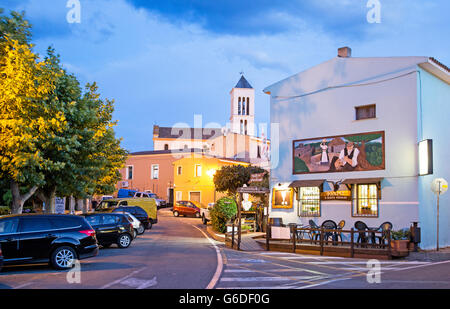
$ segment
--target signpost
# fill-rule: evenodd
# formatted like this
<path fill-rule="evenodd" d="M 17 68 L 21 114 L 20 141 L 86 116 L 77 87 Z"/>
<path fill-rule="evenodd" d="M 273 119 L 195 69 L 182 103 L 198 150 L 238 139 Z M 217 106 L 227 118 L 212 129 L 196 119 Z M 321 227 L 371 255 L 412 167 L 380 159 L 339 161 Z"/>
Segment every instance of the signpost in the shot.
<path fill-rule="evenodd" d="M 448 189 L 448 184 L 446 180 L 442 178 L 438 178 L 433 180 L 431 185 L 431 189 L 437 196 L 437 251 L 439 251 L 439 199 L 440 195 L 445 193 Z"/>
<path fill-rule="evenodd" d="M 63 198 L 55 197 L 55 213 L 58 214 L 64 214 L 65 212 L 65 198 Z"/>

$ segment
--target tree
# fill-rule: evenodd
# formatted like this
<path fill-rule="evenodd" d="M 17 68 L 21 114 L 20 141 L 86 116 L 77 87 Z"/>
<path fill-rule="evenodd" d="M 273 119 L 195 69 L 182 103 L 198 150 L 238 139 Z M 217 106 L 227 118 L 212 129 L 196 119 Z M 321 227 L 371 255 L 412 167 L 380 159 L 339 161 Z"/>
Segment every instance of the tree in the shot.
<path fill-rule="evenodd" d="M 214 176 L 214 182 L 217 192 L 225 192 L 229 195 L 235 197 L 237 192 L 237 189 L 249 184 L 250 179 L 252 174 L 264 173 L 266 171 L 259 167 L 253 166 L 249 166 L 245 167 L 241 165 L 234 165 L 230 166 L 224 166 L 219 170 L 218 170 Z M 267 172 L 262 182 L 258 183 L 251 184 L 269 188 L 269 183 L 268 174 Z"/>
<path fill-rule="evenodd" d="M 6 35 L 0 41 L 0 148 L 1 178 L 8 179 L 13 198 L 12 203 L 12 213 L 21 213 L 25 201 L 32 196 L 39 186 L 44 183 L 44 177 L 40 170 L 51 167 L 51 163 L 43 157 L 38 146 L 49 131 L 59 131 L 65 121 L 64 115 L 55 111 L 51 106 L 42 103 L 50 92 L 54 89 L 54 82 L 58 74 L 47 69 L 45 61 L 38 61 L 38 57 L 31 50 L 31 46 L 27 44 L 22 44 Z M 26 184 L 28 188 L 23 194 L 20 189 L 21 184 Z"/>
<path fill-rule="evenodd" d="M 39 189 L 37 194 L 46 204 L 46 212 L 54 212 L 54 196 L 72 196 L 78 199 L 84 199 L 96 193 L 112 193 L 115 189 L 115 185 L 121 178 L 118 170 L 123 166 L 128 153 L 120 145 L 120 140 L 115 138 L 114 127 L 117 123 L 112 121 L 112 117 L 114 102 L 109 100 L 102 100 L 97 92 L 98 88 L 95 83 L 86 85 L 84 95 L 75 76 L 67 73 L 60 65 L 59 56 L 55 55 L 54 50 L 49 49 L 47 57 L 49 65 L 53 71 L 59 71 L 63 73 L 57 79 L 55 91 L 47 99 L 55 104 L 61 103 L 66 117 L 66 124 L 64 129 L 49 137 L 42 150 L 47 156 L 60 163 L 63 168 L 46 170 L 45 174 L 46 184 Z"/>
<path fill-rule="evenodd" d="M 32 25 L 25 19 L 25 13 L 23 12 L 21 13 L 13 11 L 10 16 L 2 15 L 4 10 L 0 8 L 0 41 L 4 41 L 8 35 L 10 39 L 18 41 L 21 44 L 29 44 L 31 40 L 32 35 L 31 30 Z"/>

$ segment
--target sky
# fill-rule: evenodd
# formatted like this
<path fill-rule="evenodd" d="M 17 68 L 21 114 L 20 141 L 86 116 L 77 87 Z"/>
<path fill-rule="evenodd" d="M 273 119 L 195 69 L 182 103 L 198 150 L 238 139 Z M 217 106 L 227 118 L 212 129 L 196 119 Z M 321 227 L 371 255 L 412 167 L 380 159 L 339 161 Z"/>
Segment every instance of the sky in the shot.
<path fill-rule="evenodd" d="M 202 115 L 203 126 L 212 123 L 226 125 L 230 116 L 230 92 L 239 80 L 241 71 L 255 89 L 256 95 L 255 120 L 257 124 L 270 122 L 270 97 L 261 91 L 269 85 L 335 57 L 339 47 L 350 46 L 354 57 L 413 56 L 433 56 L 445 65 L 450 66 L 450 29 L 447 16 L 450 9 L 450 0 L 379 0 L 381 23 L 368 23 L 367 15 L 372 7 L 367 7 L 369 0 L 158 0 L 79 0 L 81 16 L 80 23 L 68 23 L 67 16 L 70 10 L 67 6 L 69 0 L 0 0 L 0 8 L 25 12 L 33 27 L 33 42 L 37 53 L 44 54 L 48 46 L 53 46 L 60 55 L 65 68 L 76 75 L 82 84 L 95 81 L 103 98 L 115 99 L 114 119 L 118 120 L 116 135 L 124 139 L 122 145 L 131 152 L 152 150 L 153 125 L 170 126 L 184 124 L 194 126 L 194 115 Z"/>

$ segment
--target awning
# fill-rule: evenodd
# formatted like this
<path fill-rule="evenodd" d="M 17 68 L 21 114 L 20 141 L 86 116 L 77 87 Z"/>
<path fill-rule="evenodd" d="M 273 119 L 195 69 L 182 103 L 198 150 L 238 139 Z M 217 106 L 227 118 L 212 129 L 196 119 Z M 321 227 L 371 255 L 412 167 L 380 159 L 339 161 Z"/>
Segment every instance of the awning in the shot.
<path fill-rule="evenodd" d="M 298 180 L 293 182 L 288 186 L 292 188 L 305 187 L 318 187 L 322 185 L 325 181 L 325 179 L 321 179 L 319 180 Z"/>
<path fill-rule="evenodd" d="M 341 183 L 344 184 L 374 184 L 381 183 L 381 181 L 385 178 L 360 178 L 356 179 L 346 179 Z"/>

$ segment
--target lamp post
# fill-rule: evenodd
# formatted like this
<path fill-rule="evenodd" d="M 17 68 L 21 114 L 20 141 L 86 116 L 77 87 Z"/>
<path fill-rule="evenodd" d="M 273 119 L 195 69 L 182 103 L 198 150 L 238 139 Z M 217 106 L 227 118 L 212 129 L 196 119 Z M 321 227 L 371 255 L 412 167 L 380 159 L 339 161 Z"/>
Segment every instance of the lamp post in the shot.
<path fill-rule="evenodd" d="M 442 178 L 436 178 L 438 179 L 434 179 L 431 185 L 431 188 L 433 192 L 437 195 L 437 251 L 439 251 L 439 203 L 440 195 L 444 193 L 448 190 L 448 184 L 446 180 Z"/>

